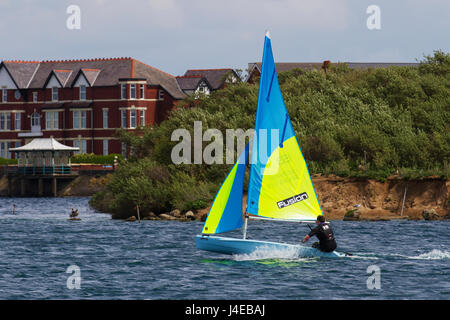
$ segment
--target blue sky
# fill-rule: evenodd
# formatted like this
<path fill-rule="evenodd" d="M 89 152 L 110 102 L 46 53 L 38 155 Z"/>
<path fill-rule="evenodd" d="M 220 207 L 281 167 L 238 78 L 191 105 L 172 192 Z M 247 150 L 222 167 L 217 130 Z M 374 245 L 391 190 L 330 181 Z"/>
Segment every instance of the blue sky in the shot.
<path fill-rule="evenodd" d="M 325 60 L 363 62 L 413 62 L 438 49 L 450 52 L 450 0 L 375 0 L 371 1 L 361 0 L 220 0 L 21 0 L 0 0 L 0 60 L 38 60 L 119 57 L 132 57 L 175 75 L 180 75 L 190 68 L 221 68 L 228 67 L 246 69 L 247 63 L 261 60 L 265 30 L 270 29 L 275 59 L 281 62 L 319 62 Z M 381 30 L 369 30 L 365 24 L 369 15 L 365 12 L 369 5 L 378 5 L 381 11 Z M 65 26 L 69 15 L 65 10 L 73 4 L 81 8 L 81 30 L 70 30 Z"/>

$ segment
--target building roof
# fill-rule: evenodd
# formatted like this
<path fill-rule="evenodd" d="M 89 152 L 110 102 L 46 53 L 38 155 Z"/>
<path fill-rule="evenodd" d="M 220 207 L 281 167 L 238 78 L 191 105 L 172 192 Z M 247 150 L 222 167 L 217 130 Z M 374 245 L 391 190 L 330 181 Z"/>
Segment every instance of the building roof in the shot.
<path fill-rule="evenodd" d="M 310 70 L 315 69 L 321 69 L 324 63 L 322 62 L 276 62 L 275 65 L 278 74 L 279 73 L 296 69 Z M 357 69 L 380 68 L 385 68 L 393 66 L 416 66 L 420 63 L 400 63 L 378 62 L 336 62 L 336 64 L 346 64 L 351 69 Z M 255 69 L 261 73 L 261 62 L 255 62 L 253 63 L 248 63 L 248 71 L 250 76 Z"/>
<path fill-rule="evenodd" d="M 191 69 L 186 71 L 183 77 L 188 77 L 197 76 L 204 77 L 208 82 L 212 90 L 216 90 L 221 88 L 225 82 L 228 74 L 233 73 L 237 77 L 233 69 L 229 68 L 224 68 L 222 69 Z"/>
<path fill-rule="evenodd" d="M 66 60 L 44 61 L 1 61 L 0 67 L 5 66 L 18 88 L 24 89 L 31 88 L 44 88 L 52 74 L 54 74 L 63 87 L 72 87 L 78 78 L 82 73 L 91 86 L 110 86 L 117 85 L 119 78 L 145 78 L 150 85 L 159 85 L 169 93 L 174 99 L 181 99 L 186 96 L 179 87 L 175 77 L 156 68 L 152 67 L 132 58 L 102 58 L 98 59 Z"/>
<path fill-rule="evenodd" d="M 32 140 L 32 141 L 25 145 L 20 147 L 8 149 L 11 151 L 14 152 L 21 152 L 44 151 L 79 151 L 79 148 L 66 146 L 60 143 L 53 138 L 36 138 Z"/>
<path fill-rule="evenodd" d="M 180 76 L 176 77 L 179 86 L 183 91 L 188 90 L 196 90 L 202 81 L 206 82 L 211 89 L 211 86 L 205 77 L 203 77 L 199 75 L 194 75 L 192 76 Z"/>

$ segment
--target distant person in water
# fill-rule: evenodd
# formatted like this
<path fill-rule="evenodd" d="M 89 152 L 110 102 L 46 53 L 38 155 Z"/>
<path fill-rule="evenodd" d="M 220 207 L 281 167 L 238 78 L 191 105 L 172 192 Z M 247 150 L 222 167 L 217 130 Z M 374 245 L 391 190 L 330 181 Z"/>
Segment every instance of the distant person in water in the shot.
<path fill-rule="evenodd" d="M 73 207 L 70 215 L 71 218 L 74 218 L 78 216 L 78 210 L 74 210 L 74 209 Z"/>
<path fill-rule="evenodd" d="M 304 243 L 310 239 L 310 237 L 315 236 L 319 239 L 319 242 L 314 243 L 312 247 L 316 248 L 324 252 L 331 252 L 335 250 L 337 246 L 331 226 L 325 222 L 325 218 L 321 215 L 322 216 L 318 216 L 316 222 L 317 226 L 311 230 L 309 234 L 305 236 L 301 243 Z"/>
<path fill-rule="evenodd" d="M 13 205 L 12 214 L 15 214 L 16 209 L 16 205 L 14 202 Z"/>

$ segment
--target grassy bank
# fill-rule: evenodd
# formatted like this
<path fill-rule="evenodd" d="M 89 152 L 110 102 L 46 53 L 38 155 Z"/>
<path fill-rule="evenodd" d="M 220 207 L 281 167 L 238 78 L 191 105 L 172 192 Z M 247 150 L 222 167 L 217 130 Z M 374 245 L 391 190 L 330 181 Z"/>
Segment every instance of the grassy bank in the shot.
<path fill-rule="evenodd" d="M 418 179 L 428 176 L 435 176 L 445 179 L 449 177 L 450 143 L 450 54 L 436 51 L 432 56 L 426 56 L 418 67 L 392 67 L 384 69 L 352 70 L 343 65 L 332 67 L 328 72 L 295 70 L 280 74 L 279 78 L 283 96 L 302 150 L 312 174 L 334 174 L 346 177 L 356 177 L 384 181 L 388 176 L 395 174 L 406 179 Z M 143 214 L 167 212 L 173 209 L 190 210 L 204 206 L 211 201 L 231 166 L 220 164 L 174 165 L 171 159 L 172 149 L 179 141 L 171 141 L 172 132 L 183 127 L 194 136 L 193 121 L 201 121 L 203 133 L 210 128 L 219 129 L 225 138 L 226 129 L 249 129 L 254 127 L 258 92 L 258 86 L 240 83 L 215 92 L 211 96 L 198 99 L 189 98 L 181 102 L 178 109 L 172 113 L 169 119 L 156 128 L 142 128 L 135 134 L 120 132 L 121 138 L 134 152 L 134 156 L 122 164 L 105 189 L 92 198 L 91 205 L 100 210 L 115 213 L 119 218 L 135 214 L 134 207 L 139 205 Z M 209 143 L 204 141 L 203 150 Z"/>

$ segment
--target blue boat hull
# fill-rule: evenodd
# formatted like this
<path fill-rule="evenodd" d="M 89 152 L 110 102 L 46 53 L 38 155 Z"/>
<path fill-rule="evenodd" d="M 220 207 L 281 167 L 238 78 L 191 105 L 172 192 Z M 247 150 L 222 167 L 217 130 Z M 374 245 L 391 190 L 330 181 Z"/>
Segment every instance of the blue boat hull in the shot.
<path fill-rule="evenodd" d="M 202 235 L 196 235 L 196 247 L 201 250 L 210 251 L 225 254 L 250 254 L 258 250 L 268 250 L 266 251 L 276 250 L 280 251 L 287 250 L 294 253 L 299 257 L 323 257 L 334 258 L 346 256 L 346 254 L 339 253 L 335 251 L 331 252 L 323 252 L 315 248 L 283 243 L 279 243 L 266 241 L 243 239 L 225 237 Z"/>

